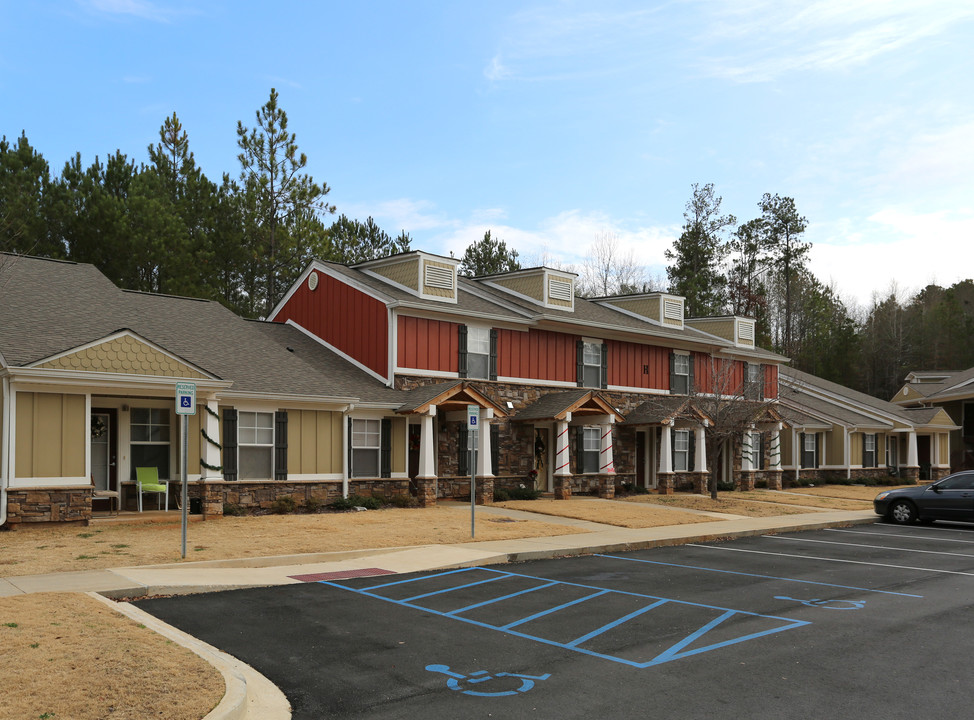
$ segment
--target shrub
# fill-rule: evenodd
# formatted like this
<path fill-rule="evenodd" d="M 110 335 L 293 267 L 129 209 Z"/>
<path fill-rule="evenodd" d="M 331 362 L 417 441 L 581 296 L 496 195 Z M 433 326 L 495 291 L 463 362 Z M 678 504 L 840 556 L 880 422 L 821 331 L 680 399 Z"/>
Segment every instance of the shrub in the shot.
<path fill-rule="evenodd" d="M 731 492 L 735 490 L 735 486 L 734 482 L 722 482 L 718 481 L 717 486 L 717 490 L 720 492 Z"/>
<path fill-rule="evenodd" d="M 388 499 L 386 503 L 398 508 L 414 508 L 419 506 L 419 502 L 418 499 L 409 495 L 397 495 Z"/>
<path fill-rule="evenodd" d="M 526 487 L 519 486 L 511 488 L 507 491 L 508 495 L 511 500 L 536 500 L 542 495 L 542 491 Z"/>
<path fill-rule="evenodd" d="M 314 496 L 311 496 L 306 499 L 304 506 L 305 510 L 310 513 L 316 513 L 321 509 L 323 505 L 322 501 L 318 498 Z"/>
<path fill-rule="evenodd" d="M 493 496 L 494 502 L 502 502 L 507 501 L 511 499 L 509 492 L 505 488 L 495 487 Z"/>
<path fill-rule="evenodd" d="M 244 506 L 233 503 L 224 503 L 223 508 L 223 512 L 224 516 L 243 516 L 248 514 L 248 510 Z"/>
<path fill-rule="evenodd" d="M 296 508 L 296 502 L 292 496 L 278 496 L 272 503 L 270 508 L 272 513 L 279 514 L 289 514 L 295 512 Z"/>
<path fill-rule="evenodd" d="M 357 495 L 350 495 L 346 498 L 339 498 L 329 504 L 330 508 L 337 511 L 346 511 L 351 510 L 356 507 L 363 507 L 370 510 L 379 509 L 382 505 L 382 501 L 376 497 L 368 497 Z"/>

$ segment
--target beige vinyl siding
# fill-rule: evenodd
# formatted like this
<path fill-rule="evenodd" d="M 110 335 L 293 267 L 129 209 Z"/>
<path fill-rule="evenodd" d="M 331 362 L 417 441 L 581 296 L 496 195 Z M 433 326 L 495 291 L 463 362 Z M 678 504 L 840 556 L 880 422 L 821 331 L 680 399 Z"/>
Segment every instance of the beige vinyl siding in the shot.
<path fill-rule="evenodd" d="M 342 472 L 343 447 L 342 414 L 336 412 L 308 410 L 290 410 L 288 414 L 288 474 L 333 474 Z"/>
<path fill-rule="evenodd" d="M 790 429 L 784 429 L 779 433 L 780 443 L 780 461 L 782 466 L 792 466 L 794 462 L 792 432 Z"/>
<path fill-rule="evenodd" d="M 419 258 L 411 258 L 402 262 L 371 269 L 377 274 L 410 289 L 419 291 Z"/>
<path fill-rule="evenodd" d="M 391 419 L 391 473 L 406 473 L 406 451 L 407 423 L 406 418 L 401 417 Z"/>
<path fill-rule="evenodd" d="M 824 433 L 825 451 L 826 456 L 824 460 L 820 460 L 820 464 L 824 464 L 834 466 L 844 466 L 845 462 L 844 450 L 845 452 L 844 434 L 841 428 L 834 427 L 831 432 Z"/>
<path fill-rule="evenodd" d="M 456 272 L 454 266 L 449 264 L 426 260 L 424 266 L 423 287 L 422 291 L 424 295 L 432 297 L 438 297 L 455 298 L 456 292 Z M 453 276 L 453 288 L 444 288 L 432 286 L 425 284 L 425 267 L 427 266 L 438 268 L 449 271 Z"/>
<path fill-rule="evenodd" d="M 949 462 L 949 433 L 938 433 L 937 437 L 939 444 L 939 456 L 941 464 L 945 464 Z"/>
<path fill-rule="evenodd" d="M 499 278 L 493 280 L 496 284 L 507 288 L 522 295 L 532 298 L 540 302 L 544 302 L 544 297 L 543 274 L 524 276 L 509 278 Z"/>
<path fill-rule="evenodd" d="M 624 299 L 617 299 L 608 301 L 608 303 L 627 311 L 655 321 L 660 320 L 660 302 L 658 297 L 653 298 L 641 298 L 632 300 Z"/>
<path fill-rule="evenodd" d="M 202 443 L 206 442 L 201 435 L 200 428 L 201 417 L 206 411 L 198 403 L 196 414 L 188 416 L 189 427 L 188 428 L 188 442 L 187 475 L 197 474 L 201 473 Z M 180 448 L 182 443 L 181 426 L 177 420 L 177 426 L 179 434 L 179 440 Z M 222 442 L 220 437 L 212 438 L 218 442 Z"/>
<path fill-rule="evenodd" d="M 16 393 L 16 461 L 15 476 L 19 478 L 51 478 L 66 477 L 77 478 L 85 476 L 87 441 L 86 403 L 84 395 L 74 395 L 50 393 Z"/>
<path fill-rule="evenodd" d="M 862 432 L 852 433 L 850 437 L 850 466 L 862 465 L 864 440 Z"/>
<path fill-rule="evenodd" d="M 882 433 L 877 433 L 876 438 L 876 465 L 881 466 L 885 465 L 886 459 L 886 450 L 887 436 Z"/>

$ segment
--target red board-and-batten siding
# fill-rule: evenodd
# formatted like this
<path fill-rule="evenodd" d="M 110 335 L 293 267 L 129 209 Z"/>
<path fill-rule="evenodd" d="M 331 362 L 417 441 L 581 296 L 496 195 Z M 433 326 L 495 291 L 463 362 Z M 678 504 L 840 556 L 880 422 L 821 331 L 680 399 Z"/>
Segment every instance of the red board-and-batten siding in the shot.
<path fill-rule="evenodd" d="M 384 378 L 389 374 L 388 341 L 388 311 L 384 303 L 358 290 L 323 273 L 318 273 L 318 285 L 314 291 L 309 290 L 306 282 L 302 282 L 274 319 L 279 322 L 291 320 Z"/>
<path fill-rule="evenodd" d="M 399 315 L 398 319 L 397 350 L 397 365 L 402 368 L 457 373 L 459 368 L 459 323 Z"/>

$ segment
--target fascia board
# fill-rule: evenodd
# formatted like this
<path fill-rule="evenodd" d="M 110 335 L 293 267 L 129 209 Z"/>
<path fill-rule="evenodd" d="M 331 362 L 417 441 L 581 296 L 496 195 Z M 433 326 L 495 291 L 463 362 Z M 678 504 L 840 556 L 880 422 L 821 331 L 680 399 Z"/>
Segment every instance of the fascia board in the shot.
<path fill-rule="evenodd" d="M 222 390 L 232 386 L 234 382 L 220 379 L 180 378 L 164 376 L 129 375 L 113 373 L 55 370 L 43 368 L 29 368 L 9 368 L 9 375 L 12 381 L 21 382 L 29 382 L 33 384 L 79 386 L 142 389 L 174 388 L 176 382 L 191 381 L 201 390 Z"/>

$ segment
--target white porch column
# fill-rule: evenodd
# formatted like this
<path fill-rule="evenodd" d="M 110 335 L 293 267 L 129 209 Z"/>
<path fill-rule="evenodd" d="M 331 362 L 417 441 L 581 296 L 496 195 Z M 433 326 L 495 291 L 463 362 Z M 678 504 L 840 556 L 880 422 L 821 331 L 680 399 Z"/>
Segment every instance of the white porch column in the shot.
<path fill-rule="evenodd" d="M 753 440 L 752 429 L 745 430 L 744 442 L 742 442 L 742 447 L 741 468 L 742 472 L 754 470 L 753 463 L 752 446 Z"/>
<path fill-rule="evenodd" d="M 600 460 L 599 473 L 606 474 L 615 474 L 613 458 L 613 452 L 612 433 L 613 423 L 609 423 L 600 425 Z"/>
<path fill-rule="evenodd" d="M 802 438 L 801 434 L 799 434 L 796 428 L 792 428 L 792 443 L 794 474 L 796 482 L 800 476 L 800 459 L 803 448 L 799 448 Z"/>
<path fill-rule="evenodd" d="M 478 430 L 477 475 L 482 478 L 493 478 L 491 463 L 491 450 L 490 426 L 486 421 L 494 416 L 491 408 L 481 409 L 481 423 Z"/>
<path fill-rule="evenodd" d="M 702 473 L 707 472 L 707 461 L 705 435 L 705 427 L 702 426 L 695 429 L 695 449 L 694 466 L 695 472 Z"/>
<path fill-rule="evenodd" d="M 660 452 L 659 473 L 673 473 L 672 454 L 671 423 L 662 425 L 661 444 Z"/>
<path fill-rule="evenodd" d="M 918 460 L 917 437 L 915 430 L 911 430 L 908 434 L 907 459 L 907 467 L 915 468 L 919 466 Z"/>
<path fill-rule="evenodd" d="M 558 421 L 556 424 L 555 446 L 556 450 L 554 475 L 559 476 L 570 475 L 569 434 L 567 421 Z"/>
<path fill-rule="evenodd" d="M 940 464 L 939 441 L 940 433 L 933 433 L 931 436 L 931 465 L 936 466 Z"/>
<path fill-rule="evenodd" d="M 429 479 L 435 478 L 434 448 L 436 444 L 434 435 L 433 422 L 436 411 L 435 406 L 431 406 L 427 414 L 422 415 L 418 476 L 418 478 Z"/>
<path fill-rule="evenodd" d="M 851 479 L 851 435 L 848 428 L 843 429 L 844 445 L 844 461 L 847 479 Z"/>
<path fill-rule="evenodd" d="M 770 469 L 774 471 L 779 471 L 782 469 L 781 458 L 781 448 L 780 433 L 782 425 L 779 422 L 772 431 L 770 437 L 769 449 L 770 451 Z"/>
<path fill-rule="evenodd" d="M 208 398 L 200 409 L 201 421 L 201 426 L 206 435 L 200 438 L 201 458 L 206 465 L 201 465 L 201 479 L 208 480 L 223 479 L 222 470 L 215 470 L 205 466 L 209 465 L 216 469 L 222 467 L 221 449 L 213 443 L 221 443 L 218 403 L 216 399 Z"/>

